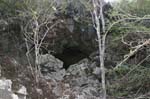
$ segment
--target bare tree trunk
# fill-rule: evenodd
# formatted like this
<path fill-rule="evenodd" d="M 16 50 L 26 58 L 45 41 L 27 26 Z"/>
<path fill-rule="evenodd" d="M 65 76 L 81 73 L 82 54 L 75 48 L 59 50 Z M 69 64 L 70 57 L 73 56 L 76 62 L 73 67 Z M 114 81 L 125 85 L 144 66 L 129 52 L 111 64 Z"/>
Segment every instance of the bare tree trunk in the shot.
<path fill-rule="evenodd" d="M 101 61 L 100 62 L 102 63 L 100 63 L 102 75 L 101 73 L 102 82 L 103 94 L 103 99 L 106 99 L 106 86 L 105 82 L 106 84 L 105 79 L 106 81 L 105 76 L 105 68 L 104 63 L 105 49 L 105 44 L 106 36 L 104 35 L 102 35 L 101 39 L 98 40 L 102 40 L 102 45 L 101 43 L 102 47 L 101 45 L 102 48 L 100 49 L 102 49 L 100 53 L 100 57 Z M 102 32 L 105 33 L 105 21 L 103 13 L 103 5 L 104 1 L 102 0 L 101 0 L 100 5 L 100 18 L 102 26 Z"/>
<path fill-rule="evenodd" d="M 36 78 L 36 82 L 38 82 L 38 79 L 41 74 L 40 72 L 39 59 L 39 36 L 38 38 L 39 34 L 38 35 L 39 31 L 39 26 L 38 22 L 36 18 L 34 18 L 33 27 L 35 28 L 33 30 L 34 34 L 34 38 L 33 36 L 34 40 L 34 44 L 35 52 L 34 50 L 35 54 L 35 63 L 36 75 L 35 73 Z"/>
<path fill-rule="evenodd" d="M 102 99 L 106 99 L 106 91 L 105 76 L 105 70 L 104 63 L 105 47 L 105 42 L 106 36 L 104 35 L 105 31 L 105 22 L 103 14 L 103 8 L 102 10 L 103 6 L 103 0 L 93 0 L 93 8 L 94 6 L 93 14 L 93 18 L 94 22 L 92 23 L 96 24 L 93 26 L 95 27 L 98 39 L 99 52 L 100 66 L 101 70 L 101 74 L 102 90 Z M 100 23 L 101 21 L 102 26 L 101 28 Z"/>

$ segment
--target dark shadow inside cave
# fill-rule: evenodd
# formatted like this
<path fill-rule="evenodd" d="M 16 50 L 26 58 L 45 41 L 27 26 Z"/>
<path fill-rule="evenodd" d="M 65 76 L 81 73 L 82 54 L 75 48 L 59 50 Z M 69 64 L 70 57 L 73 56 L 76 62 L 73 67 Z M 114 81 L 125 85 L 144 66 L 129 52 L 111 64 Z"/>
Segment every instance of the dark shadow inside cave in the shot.
<path fill-rule="evenodd" d="M 80 50 L 80 48 L 76 47 L 70 47 L 68 48 L 64 48 L 63 52 L 62 53 L 58 53 L 54 54 L 55 57 L 63 61 L 64 63 L 63 68 L 68 69 L 69 66 L 78 62 L 84 58 L 87 58 L 88 56 L 89 55 L 85 52 Z"/>

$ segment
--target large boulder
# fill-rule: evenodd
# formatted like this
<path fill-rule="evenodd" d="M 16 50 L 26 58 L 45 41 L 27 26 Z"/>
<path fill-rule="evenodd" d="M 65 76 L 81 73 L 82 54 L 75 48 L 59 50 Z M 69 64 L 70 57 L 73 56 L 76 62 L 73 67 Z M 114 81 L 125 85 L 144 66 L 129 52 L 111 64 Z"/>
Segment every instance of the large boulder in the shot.
<path fill-rule="evenodd" d="M 41 71 L 45 78 L 48 79 L 62 80 L 65 75 L 65 69 L 63 69 L 63 62 L 60 60 L 49 54 L 47 54 L 39 56 L 39 63 L 41 67 Z"/>
<path fill-rule="evenodd" d="M 100 88 L 101 88 L 99 80 L 98 80 L 95 75 L 94 77 L 95 73 L 94 75 L 90 66 L 91 64 L 91 63 L 88 59 L 84 59 L 82 60 L 77 63 L 72 65 L 66 70 L 66 74 L 63 80 L 64 84 L 63 83 L 64 88 L 63 90 L 63 94 L 60 94 L 60 95 L 58 99 L 72 99 L 70 98 L 75 99 L 99 99 L 101 97 L 101 93 Z M 61 91 L 62 86 L 60 87 L 57 86 L 57 90 Z"/>

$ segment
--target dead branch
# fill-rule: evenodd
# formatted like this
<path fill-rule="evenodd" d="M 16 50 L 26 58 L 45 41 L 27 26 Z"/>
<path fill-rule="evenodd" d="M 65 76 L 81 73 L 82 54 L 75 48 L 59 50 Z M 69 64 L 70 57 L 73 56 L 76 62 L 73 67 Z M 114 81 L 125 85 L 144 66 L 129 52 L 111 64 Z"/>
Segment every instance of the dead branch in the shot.
<path fill-rule="evenodd" d="M 137 45 L 133 51 L 131 50 L 130 52 L 124 60 L 120 62 L 116 67 L 115 65 L 115 69 L 122 65 L 124 63 L 132 56 L 142 48 L 142 47 L 150 44 L 150 39 L 146 40 L 143 44 L 139 45 Z"/>

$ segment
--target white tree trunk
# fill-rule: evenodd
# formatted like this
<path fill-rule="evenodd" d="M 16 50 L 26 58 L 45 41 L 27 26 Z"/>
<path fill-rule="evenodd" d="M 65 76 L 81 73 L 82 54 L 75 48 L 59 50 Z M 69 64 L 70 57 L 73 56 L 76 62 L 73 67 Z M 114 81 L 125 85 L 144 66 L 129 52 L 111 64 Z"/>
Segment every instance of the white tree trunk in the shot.
<path fill-rule="evenodd" d="M 103 0 L 93 0 L 93 8 L 94 6 L 93 14 L 94 22 L 92 23 L 96 24 L 93 26 L 95 27 L 98 39 L 99 52 L 100 66 L 101 70 L 101 74 L 102 90 L 102 99 L 106 99 L 106 91 L 105 76 L 105 71 L 104 62 L 105 46 L 105 42 L 106 36 L 103 35 L 104 32 L 105 34 L 105 22 L 103 14 L 103 8 L 102 10 L 103 6 Z M 101 28 L 100 23 L 101 21 L 102 26 Z"/>
<path fill-rule="evenodd" d="M 38 82 L 38 78 L 39 78 L 41 74 L 40 70 L 39 61 L 39 25 L 37 19 L 35 18 L 33 23 L 33 27 L 34 37 L 33 36 L 34 40 L 34 44 L 35 52 L 34 50 L 35 54 L 35 63 L 36 75 L 35 73 L 36 78 L 36 82 Z"/>

